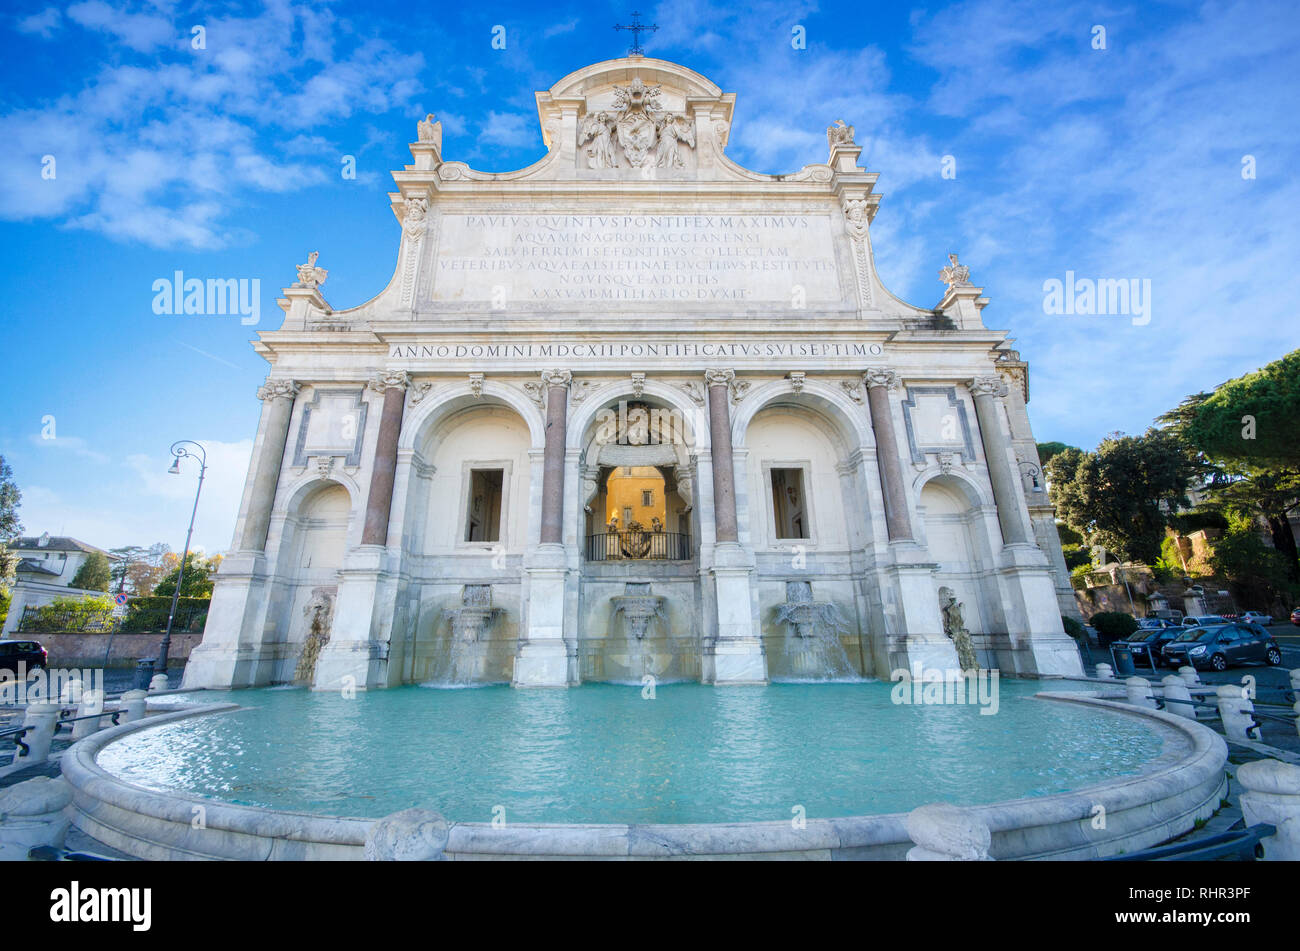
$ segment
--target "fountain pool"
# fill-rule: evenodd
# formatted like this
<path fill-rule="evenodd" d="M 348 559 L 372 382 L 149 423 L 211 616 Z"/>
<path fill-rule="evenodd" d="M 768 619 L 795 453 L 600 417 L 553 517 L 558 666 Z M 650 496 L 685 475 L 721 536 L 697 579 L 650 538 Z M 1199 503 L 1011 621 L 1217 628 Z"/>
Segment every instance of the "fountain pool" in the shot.
<path fill-rule="evenodd" d="M 793 684 L 726 690 L 695 684 L 660 685 L 649 700 L 640 688 L 595 684 L 564 691 L 523 691 L 502 687 L 452 692 L 408 687 L 364 693 L 355 699 L 300 689 L 262 689 L 219 695 L 251 708 L 164 724 L 124 736 L 98 753 L 98 765 L 123 780 L 149 789 L 192 794 L 232 803 L 322 815 L 376 818 L 413 806 L 436 809 L 453 822 L 490 822 L 502 808 L 507 821 L 539 823 L 660 823 L 788 821 L 795 806 L 818 818 L 898 812 L 938 800 L 967 805 L 1061 793 L 1140 772 L 1163 753 L 1168 734 L 1136 717 L 1032 697 L 1042 683 L 1003 681 L 997 715 L 981 715 L 977 706 L 910 706 L 891 703 L 889 683 Z"/>

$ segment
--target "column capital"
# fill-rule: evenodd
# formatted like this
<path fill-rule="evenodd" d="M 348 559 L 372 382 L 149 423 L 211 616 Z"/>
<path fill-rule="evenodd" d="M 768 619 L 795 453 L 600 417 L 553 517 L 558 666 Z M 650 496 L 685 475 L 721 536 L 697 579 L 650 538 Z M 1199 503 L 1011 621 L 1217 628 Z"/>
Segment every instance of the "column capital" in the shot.
<path fill-rule="evenodd" d="M 293 400 L 301 389 L 300 385 L 292 379 L 278 379 L 269 377 L 257 391 L 257 399 L 267 401 L 283 397 Z"/>
<path fill-rule="evenodd" d="M 724 369 L 710 368 L 705 370 L 704 375 L 706 386 L 730 386 L 735 378 L 735 372 L 731 369 Z"/>
<path fill-rule="evenodd" d="M 969 381 L 968 386 L 973 396 L 1005 397 L 1009 391 L 1006 383 L 996 376 L 975 377 Z"/>
<path fill-rule="evenodd" d="M 876 387 L 883 387 L 888 390 L 896 389 L 900 385 L 900 380 L 896 371 L 886 367 L 876 367 L 869 369 L 863 373 L 862 378 L 864 385 L 869 389 Z"/>
<path fill-rule="evenodd" d="M 554 369 L 542 371 L 541 376 L 543 384 L 549 388 L 555 388 L 557 387 L 566 389 L 572 384 L 572 372 L 568 370 Z"/>
<path fill-rule="evenodd" d="M 369 379 L 366 384 L 368 388 L 378 393 L 383 393 L 390 389 L 400 389 L 404 390 L 411 384 L 411 376 L 409 372 L 402 370 L 386 370 L 378 373 Z"/>

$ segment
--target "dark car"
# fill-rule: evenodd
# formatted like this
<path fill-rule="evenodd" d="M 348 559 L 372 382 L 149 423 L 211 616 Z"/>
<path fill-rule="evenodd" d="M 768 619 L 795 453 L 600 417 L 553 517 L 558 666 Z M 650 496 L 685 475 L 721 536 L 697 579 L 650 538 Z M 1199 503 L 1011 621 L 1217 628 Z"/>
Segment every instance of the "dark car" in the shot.
<path fill-rule="evenodd" d="M 1187 630 L 1162 648 L 1162 658 L 1166 664 L 1175 667 L 1187 664 L 1199 669 L 1204 668 L 1222 671 L 1230 666 L 1247 663 L 1265 663 L 1276 666 L 1282 662 L 1282 655 L 1276 641 L 1258 625 L 1237 622 L 1218 625 L 1199 626 Z"/>
<path fill-rule="evenodd" d="M 1128 637 L 1114 642 L 1112 646 L 1129 649 L 1135 664 L 1149 664 L 1154 667 L 1164 663 L 1161 654 L 1162 647 L 1184 633 L 1186 629 L 1179 625 L 1169 624 L 1168 626 L 1150 625 L 1144 620 L 1138 630 Z"/>
<path fill-rule="evenodd" d="M 16 678 L 21 670 L 28 672 L 47 667 L 47 651 L 39 642 L 27 640 L 0 640 L 0 670 L 10 671 Z"/>

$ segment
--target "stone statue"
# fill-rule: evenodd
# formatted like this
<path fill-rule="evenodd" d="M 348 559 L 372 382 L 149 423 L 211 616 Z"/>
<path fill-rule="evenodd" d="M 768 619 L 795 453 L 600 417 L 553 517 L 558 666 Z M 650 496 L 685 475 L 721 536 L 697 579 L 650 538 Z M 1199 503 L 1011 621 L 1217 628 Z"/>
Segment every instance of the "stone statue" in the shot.
<path fill-rule="evenodd" d="M 315 288 L 324 282 L 328 274 L 327 270 L 315 266 L 320 252 L 312 251 L 305 264 L 296 266 L 298 277 L 297 285 L 307 288 Z"/>
<path fill-rule="evenodd" d="M 970 273 L 969 266 L 958 264 L 958 254 L 948 254 L 950 265 L 941 269 L 940 274 L 941 280 L 950 287 L 957 285 L 971 284 L 969 279 Z"/>
<path fill-rule="evenodd" d="M 656 166 L 663 168 L 681 168 L 685 166 L 679 147 L 680 142 L 691 148 L 695 143 L 695 133 L 694 126 L 687 117 L 677 114 L 667 114 L 659 129 L 659 141 L 656 153 Z"/>
<path fill-rule="evenodd" d="M 434 113 L 429 113 L 424 120 L 420 121 L 417 126 L 417 134 L 419 143 L 432 143 L 440 152 L 442 143 L 442 129 L 440 121 L 435 121 Z"/>
<path fill-rule="evenodd" d="M 964 626 L 962 614 L 962 604 L 958 602 L 952 589 L 945 586 L 939 589 L 939 598 L 945 634 L 953 640 L 958 656 L 960 667 L 964 670 L 978 669 L 978 663 L 969 633 Z"/>
<path fill-rule="evenodd" d="M 603 169 L 616 167 L 617 163 L 612 144 L 612 122 L 607 112 L 586 115 L 580 128 L 579 147 L 586 146 L 587 164 L 589 168 Z"/>
<path fill-rule="evenodd" d="M 303 613 L 309 620 L 309 632 L 303 643 L 303 647 L 294 674 L 294 683 L 313 683 L 320 650 L 329 642 L 332 618 L 334 589 L 327 587 L 315 587 L 309 602 L 304 606 Z"/>
<path fill-rule="evenodd" d="M 834 125 L 827 128 L 828 143 L 833 148 L 837 145 L 854 145 L 854 127 L 847 125 L 843 119 L 836 119 Z"/>

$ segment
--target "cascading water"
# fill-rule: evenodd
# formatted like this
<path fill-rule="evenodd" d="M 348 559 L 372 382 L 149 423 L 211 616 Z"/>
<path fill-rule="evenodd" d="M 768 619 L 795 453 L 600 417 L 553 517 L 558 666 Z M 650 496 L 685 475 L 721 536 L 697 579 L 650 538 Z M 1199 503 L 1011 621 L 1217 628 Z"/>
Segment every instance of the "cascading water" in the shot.
<path fill-rule="evenodd" d="M 811 584 L 805 580 L 786 583 L 787 600 L 778 610 L 777 621 L 786 627 L 782 654 L 788 668 L 787 672 L 774 672 L 774 678 L 781 679 L 783 673 L 790 679 L 843 680 L 860 679 L 860 675 L 850 660 L 840 637 L 849 631 L 835 605 L 830 602 L 819 602 L 812 599 Z"/>
<path fill-rule="evenodd" d="M 486 635 L 501 611 L 491 605 L 491 585 L 465 585 L 462 590 L 461 607 L 446 611 L 444 616 L 449 620 L 450 634 L 446 655 L 436 664 L 433 675 L 428 683 L 434 686 L 460 686 L 486 682 L 489 644 Z"/>
<path fill-rule="evenodd" d="M 622 613 L 626 628 L 627 672 L 630 679 L 638 681 L 647 674 L 655 674 L 653 654 L 646 640 L 646 635 L 651 621 L 660 616 L 664 598 L 650 594 L 651 583 L 626 582 L 624 595 L 612 598 L 615 618 Z"/>

